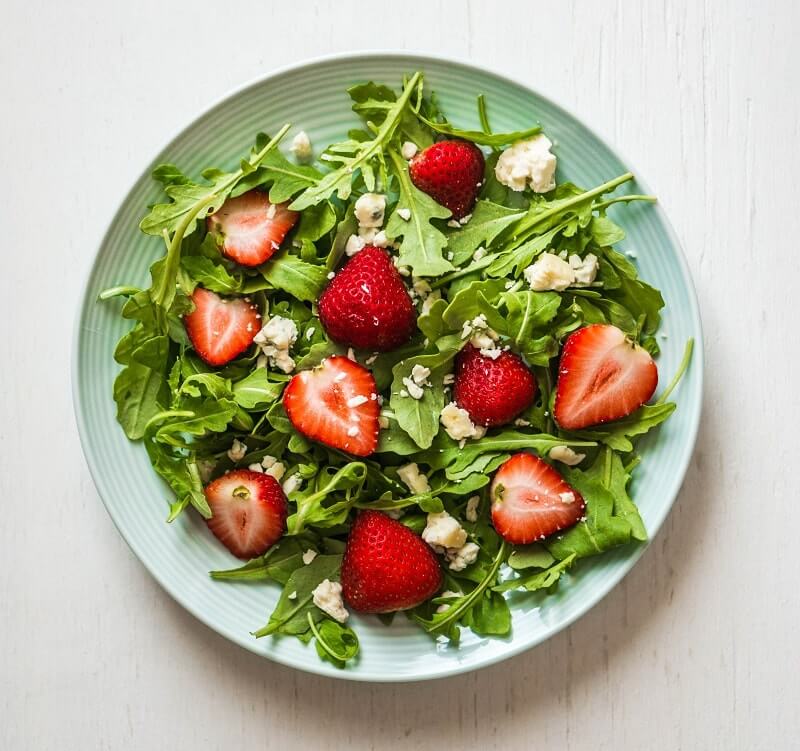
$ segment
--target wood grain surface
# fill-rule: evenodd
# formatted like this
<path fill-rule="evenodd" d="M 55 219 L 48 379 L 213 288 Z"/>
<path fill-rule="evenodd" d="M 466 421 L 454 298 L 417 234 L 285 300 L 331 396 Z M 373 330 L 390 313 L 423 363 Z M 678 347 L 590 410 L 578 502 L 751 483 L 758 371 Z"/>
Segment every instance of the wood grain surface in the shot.
<path fill-rule="evenodd" d="M 800 411 L 797 394 L 800 167 L 800 6 L 796 2 L 731 0 L 506 2 L 220 2 L 43 2 L 4 0 L 0 36 L 0 185 L 3 247 L 0 292 L 3 364 L 0 409 L 0 637 L 0 745 L 2 749 L 463 749 L 790 749 L 800 747 L 800 663 L 796 468 Z M 704 416 L 695 460 L 673 512 L 645 556 L 619 587 L 573 627 L 523 656 L 477 673 L 424 685 L 374 686 L 316 678 L 256 658 L 214 634 L 175 604 L 146 573 L 117 534 L 97 495 L 80 451 L 71 405 L 69 366 L 71 331 L 82 277 L 118 201 L 165 139 L 228 89 L 281 65 L 326 53 L 371 48 L 449 53 L 514 75 L 568 106 L 618 145 L 658 193 L 684 245 L 697 286 L 706 334 L 707 381 Z"/>

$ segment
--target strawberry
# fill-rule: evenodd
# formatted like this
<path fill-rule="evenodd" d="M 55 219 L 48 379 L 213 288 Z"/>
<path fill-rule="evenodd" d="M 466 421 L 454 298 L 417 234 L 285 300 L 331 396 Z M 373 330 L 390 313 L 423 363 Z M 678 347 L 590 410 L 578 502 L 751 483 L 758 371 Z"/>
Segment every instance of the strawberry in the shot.
<path fill-rule="evenodd" d="M 416 534 L 403 524 L 378 511 L 366 510 L 359 513 L 352 525 L 346 545 L 341 568 L 341 581 L 343 597 L 354 610 L 366 613 L 384 613 L 412 608 L 433 597 L 441 588 L 443 581 L 442 572 L 433 550 Z"/>
<path fill-rule="evenodd" d="M 581 495 L 568 484 L 556 470 L 539 458 L 527 453 L 518 453 L 509 458 L 496 472 L 490 490 L 492 522 L 499 535 L 512 544 L 527 544 L 544 538 L 574 525 L 582 518 L 586 506 Z"/>
<path fill-rule="evenodd" d="M 298 221 L 299 213 L 287 209 L 288 203 L 271 204 L 265 192 L 255 189 L 234 198 L 227 199 L 220 209 L 206 219 L 209 231 L 220 233 L 223 237 L 222 253 L 241 265 L 251 267 L 260 265 L 269 259 L 280 246 L 286 235 Z"/>
<path fill-rule="evenodd" d="M 621 330 L 613 325 L 596 324 L 581 328 L 569 336 L 561 354 L 554 406 L 554 417 L 560 427 L 567 430 L 576 430 L 622 418 L 630 414 L 650 399 L 656 388 L 658 380 L 657 367 L 649 353 L 633 341 L 629 340 Z"/>
<path fill-rule="evenodd" d="M 194 310 L 183 317 L 184 325 L 192 345 L 197 353 L 207 364 L 217 367 L 224 365 L 246 351 L 261 327 L 260 315 L 257 307 L 246 299 L 236 298 L 225 299 L 212 292 L 201 287 L 197 287 L 192 295 Z"/>
<path fill-rule="evenodd" d="M 532 404 L 537 390 L 537 383 L 533 374 L 518 355 L 506 350 L 496 358 L 482 355 L 479 349 L 468 344 L 457 356 L 453 389 L 453 397 L 457 405 L 468 412 L 472 421 L 477 424 L 489 427 L 502 425 L 511 421 Z"/>
<path fill-rule="evenodd" d="M 432 197 L 435 201 L 450 210 L 454 219 L 461 219 L 472 211 L 484 174 L 485 160 L 482 152 L 474 143 L 461 140 L 442 140 L 426 148 L 412 159 L 409 165 L 409 174 L 415 186 Z"/>
<path fill-rule="evenodd" d="M 385 251 L 373 246 L 366 246 L 352 258 L 332 280 L 319 299 L 319 315 L 323 326 L 330 337 L 341 344 L 373 351 L 388 351 L 405 343 L 414 331 L 416 323 L 415 311 L 407 290 L 389 256 Z"/>
<path fill-rule="evenodd" d="M 207 522 L 209 530 L 238 558 L 248 559 L 264 554 L 285 532 L 288 508 L 286 496 L 275 478 L 264 473 L 241 469 L 230 472 L 209 483 L 203 490 L 213 515 Z"/>
<path fill-rule="evenodd" d="M 299 432 L 311 439 L 358 456 L 367 456 L 376 450 L 379 430 L 379 407 L 375 380 L 370 371 L 345 356 L 331 356 L 314 369 L 301 372 L 294 376 L 283 393 L 283 405 L 290 421 Z"/>

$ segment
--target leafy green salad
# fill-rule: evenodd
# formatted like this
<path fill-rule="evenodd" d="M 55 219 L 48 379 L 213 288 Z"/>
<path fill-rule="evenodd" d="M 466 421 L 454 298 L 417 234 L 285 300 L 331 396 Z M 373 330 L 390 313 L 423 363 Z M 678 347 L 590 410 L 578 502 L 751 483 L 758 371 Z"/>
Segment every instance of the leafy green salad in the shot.
<path fill-rule="evenodd" d="M 457 643 L 464 628 L 481 637 L 504 637 L 513 630 L 507 592 L 552 592 L 566 574 L 580 575 L 579 560 L 648 538 L 628 487 L 640 459 L 634 441 L 663 423 L 676 408 L 669 399 L 692 355 L 689 341 L 681 367 L 654 402 L 662 294 L 640 278 L 632 255 L 614 249 L 626 237 L 617 220 L 630 202 L 653 202 L 653 197 L 619 190 L 634 180 L 628 172 L 589 188 L 556 180 L 556 149 L 536 122 L 521 132 L 493 133 L 486 101 L 477 95 L 478 130 L 463 130 L 450 121 L 418 71 L 396 89 L 372 81 L 347 89 L 354 116 L 347 138 L 317 151 L 306 135 L 286 125 L 273 135 L 258 134 L 251 151 L 226 171 L 208 167 L 198 179 L 164 163 L 152 173 L 166 196 L 141 219 L 140 230 L 165 245 L 145 290 L 123 285 L 102 293 L 132 325 L 114 350 L 121 368 L 113 388 L 118 420 L 129 439 L 143 443 L 155 471 L 171 489 L 167 522 L 186 512 L 201 515 L 219 541 L 244 562 L 209 574 L 219 582 L 252 582 L 252 596 L 268 602 L 279 586 L 277 605 L 252 627 L 256 638 L 290 636 L 314 644 L 320 658 L 343 668 L 360 654 L 356 628 L 375 614 L 388 630 L 393 617 L 407 618 L 434 638 Z"/>

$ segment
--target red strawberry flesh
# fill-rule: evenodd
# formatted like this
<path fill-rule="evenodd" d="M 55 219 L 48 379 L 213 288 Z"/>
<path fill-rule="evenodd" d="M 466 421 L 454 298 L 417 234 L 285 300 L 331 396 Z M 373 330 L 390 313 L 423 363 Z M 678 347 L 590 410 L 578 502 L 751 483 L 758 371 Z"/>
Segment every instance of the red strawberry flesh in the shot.
<path fill-rule="evenodd" d="M 192 295 L 194 310 L 184 316 L 183 321 L 189 338 L 197 354 L 209 365 L 218 367 L 226 364 L 247 350 L 261 327 L 260 315 L 257 307 L 244 298 L 222 298 L 215 293 L 198 286 Z"/>
<path fill-rule="evenodd" d="M 554 417 L 560 427 L 567 430 L 576 430 L 623 418 L 630 414 L 650 399 L 655 391 L 658 381 L 657 366 L 648 352 L 627 338 L 619 328 L 604 324 L 595 324 L 577 330 L 567 339 L 561 355 L 554 407 Z"/>
<path fill-rule="evenodd" d="M 241 265 L 251 267 L 260 265 L 269 259 L 280 247 L 286 235 L 293 228 L 299 217 L 299 213 L 287 209 L 288 203 L 272 204 L 269 200 L 267 194 L 259 190 L 252 190 L 237 197 L 227 199 L 221 208 L 207 218 L 208 229 L 221 234 L 223 238 L 222 252 L 227 256 Z"/>
<path fill-rule="evenodd" d="M 474 206 L 484 174 L 485 160 L 482 152 L 474 143 L 461 140 L 444 140 L 433 144 L 416 155 L 411 161 L 409 167 L 409 174 L 415 186 L 432 197 L 436 202 L 450 210 L 454 219 L 461 219 L 471 212 Z"/>
<path fill-rule="evenodd" d="M 377 448 L 380 409 L 377 399 L 376 383 L 370 371 L 346 357 L 334 356 L 324 360 L 317 368 L 296 374 L 284 391 L 283 404 L 290 421 L 299 432 L 311 439 L 358 456 L 368 456 Z"/>
<path fill-rule="evenodd" d="M 288 507 L 286 498 L 279 483 L 270 475 L 249 470 L 235 470 L 220 477 L 207 485 L 204 492 L 213 515 L 207 522 L 209 529 L 238 558 L 248 559 L 261 555 L 280 539 L 285 530 Z"/>
<path fill-rule="evenodd" d="M 407 290 L 389 256 L 384 250 L 373 246 L 366 246 L 352 258 L 332 280 L 319 299 L 319 315 L 323 326 L 331 339 L 341 344 L 369 351 L 386 351 L 396 348 L 408 341 L 416 326 L 415 311 Z"/>
<path fill-rule="evenodd" d="M 536 395 L 537 386 L 535 377 L 519 356 L 506 350 L 496 358 L 482 355 L 480 350 L 469 344 L 457 355 L 453 396 L 457 405 L 468 412 L 473 423 L 489 427 L 502 425 L 511 421 L 531 405 Z"/>
<path fill-rule="evenodd" d="M 539 458 L 527 453 L 518 453 L 506 461 L 495 474 L 490 490 L 492 522 L 499 535 L 512 544 L 528 544 L 569 528 L 582 519 L 586 504 L 581 495 L 565 481 L 555 469 Z"/>
<path fill-rule="evenodd" d="M 441 588 L 443 581 L 442 571 L 432 550 L 421 538 L 403 524 L 378 511 L 365 510 L 359 513 L 351 528 L 342 562 L 341 581 L 344 598 L 353 610 L 366 613 L 387 613 L 412 608 L 433 597 Z"/>

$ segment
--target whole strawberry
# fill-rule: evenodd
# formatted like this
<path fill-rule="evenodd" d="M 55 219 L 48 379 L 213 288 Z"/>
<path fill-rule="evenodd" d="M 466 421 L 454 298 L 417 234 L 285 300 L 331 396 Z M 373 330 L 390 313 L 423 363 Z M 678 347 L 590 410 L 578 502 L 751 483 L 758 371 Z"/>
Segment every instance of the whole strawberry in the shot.
<path fill-rule="evenodd" d="M 455 378 L 453 386 L 453 396 L 457 405 L 468 412 L 473 423 L 489 427 L 502 425 L 511 421 L 532 404 L 537 390 L 535 377 L 519 356 L 509 351 L 504 351 L 495 358 L 481 354 L 480 350 L 469 344 L 459 353 L 456 361 Z"/>
<path fill-rule="evenodd" d="M 484 174 L 485 161 L 483 154 L 477 146 L 471 142 L 459 140 L 442 140 L 428 147 L 415 156 L 409 164 L 409 174 L 415 186 L 432 197 L 437 202 L 451 211 L 454 219 L 461 219 L 472 211 Z"/>
<path fill-rule="evenodd" d="M 416 317 L 414 308 L 405 285 L 387 253 L 382 249 L 372 246 L 366 246 L 351 259 L 333 279 L 321 295 L 318 305 L 320 320 L 330 338 L 341 344 L 371 351 L 386 351 L 396 348 L 408 341 L 416 326 Z"/>
<path fill-rule="evenodd" d="M 384 613 L 412 608 L 433 597 L 441 588 L 443 581 L 442 572 L 433 550 L 417 535 L 401 523 L 378 511 L 365 510 L 357 516 L 350 531 L 341 567 L 341 581 L 344 599 L 356 611 L 367 613 Z"/>

